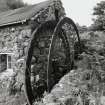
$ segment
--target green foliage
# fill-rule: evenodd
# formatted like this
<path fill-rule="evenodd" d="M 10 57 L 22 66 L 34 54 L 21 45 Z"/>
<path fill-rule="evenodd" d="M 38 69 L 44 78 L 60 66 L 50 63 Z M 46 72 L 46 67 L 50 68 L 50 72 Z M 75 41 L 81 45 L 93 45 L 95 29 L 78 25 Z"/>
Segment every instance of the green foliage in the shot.
<path fill-rule="evenodd" d="M 93 10 L 94 10 L 93 15 L 104 15 L 105 11 L 105 1 L 101 1 L 100 3 L 97 3 L 97 7 L 96 5 Z"/>
<path fill-rule="evenodd" d="M 11 9 L 14 9 L 22 7 L 28 5 L 26 4 L 25 4 L 21 1 L 23 0 L 7 0 L 7 2 L 6 2 L 8 7 Z"/>
<path fill-rule="evenodd" d="M 15 9 L 28 5 L 26 4 L 21 0 L 0 0 L 0 12 L 2 12 L 13 9 Z"/>
<path fill-rule="evenodd" d="M 101 30 L 101 31 L 105 30 L 105 16 L 103 15 L 99 15 L 101 16 L 96 16 L 98 17 L 94 20 L 94 24 L 92 24 L 92 30 L 96 31 Z"/>
<path fill-rule="evenodd" d="M 84 33 L 84 32 L 88 31 L 88 27 L 84 25 L 82 26 L 81 26 L 77 23 L 76 25 L 80 33 Z"/>
<path fill-rule="evenodd" d="M 105 30 L 105 1 L 101 1 L 100 3 L 96 3 L 98 4 L 94 7 L 93 11 L 93 15 L 97 17 L 93 20 L 94 22 L 94 24 L 92 26 L 92 30 L 96 30 L 94 31 L 99 30 Z"/>

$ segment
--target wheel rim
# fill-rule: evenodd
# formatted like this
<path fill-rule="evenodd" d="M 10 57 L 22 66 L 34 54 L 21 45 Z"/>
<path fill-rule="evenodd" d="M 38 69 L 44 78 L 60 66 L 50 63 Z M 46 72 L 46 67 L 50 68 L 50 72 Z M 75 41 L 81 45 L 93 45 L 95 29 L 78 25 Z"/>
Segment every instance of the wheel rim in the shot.
<path fill-rule="evenodd" d="M 76 26 L 72 20 L 66 17 L 64 18 L 62 18 L 57 25 L 57 27 L 56 27 L 52 36 L 52 40 L 51 45 L 49 49 L 48 63 L 47 72 L 48 77 L 47 86 L 49 92 L 50 92 L 54 85 L 59 81 L 62 76 L 63 76 L 72 69 L 73 65 L 74 59 L 75 48 L 74 47 L 76 42 L 79 42 L 80 44 L 79 34 L 77 29 Z M 63 47 L 59 46 L 59 48 L 60 54 L 58 51 L 55 46 L 57 44 L 61 44 L 62 46 L 63 43 Z M 63 60 L 59 59 L 62 55 L 62 59 Z M 59 40 L 57 40 L 57 37 L 59 37 Z M 61 39 L 62 43 L 62 44 L 60 42 Z M 63 50 L 64 50 L 64 52 L 60 51 Z M 58 52 L 58 57 L 57 55 Z M 55 66 L 54 64 L 55 62 Z"/>
<path fill-rule="evenodd" d="M 46 85 L 47 77 L 47 65 L 48 59 L 49 47 L 51 42 L 51 38 L 55 27 L 56 23 L 55 21 L 50 21 L 45 23 L 40 26 L 39 27 L 34 33 L 33 31 L 33 35 L 28 51 L 26 63 L 25 78 L 25 88 L 27 100 L 29 105 L 32 105 L 35 101 L 40 99 L 44 92 L 45 91 L 47 91 L 47 83 Z"/>
<path fill-rule="evenodd" d="M 72 32 L 70 28 L 70 26 L 72 26 L 75 32 L 75 33 L 77 40 L 75 41 L 80 41 L 79 38 L 78 31 L 75 25 L 71 19 L 65 17 L 58 22 L 58 24 L 57 25 L 55 21 L 50 21 L 45 23 L 38 27 L 38 28 L 34 33 L 33 31 L 33 36 L 29 47 L 27 56 L 25 74 L 25 88 L 27 100 L 29 105 L 33 105 L 33 104 L 36 100 L 40 99 L 44 92 L 46 91 L 50 92 L 53 87 L 59 80 L 59 79 L 71 69 L 74 55 L 74 44 L 75 42 L 73 38 L 73 41 L 70 40 L 72 39 L 70 35 L 71 35 L 70 31 Z M 58 66 L 54 66 L 55 64 L 54 62 L 58 63 Z M 58 70 L 57 72 L 53 71 L 57 69 Z M 59 67 L 59 69 L 56 68 Z M 55 61 L 57 60 L 57 62 Z M 74 35 L 73 37 L 74 38 Z"/>

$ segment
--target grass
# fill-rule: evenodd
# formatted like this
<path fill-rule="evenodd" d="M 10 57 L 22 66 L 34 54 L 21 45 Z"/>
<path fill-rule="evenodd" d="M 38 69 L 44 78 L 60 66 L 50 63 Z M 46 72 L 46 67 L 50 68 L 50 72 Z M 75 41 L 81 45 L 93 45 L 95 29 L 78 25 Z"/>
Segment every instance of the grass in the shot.
<path fill-rule="evenodd" d="M 18 92 L 15 94 L 11 95 L 10 92 L 11 88 L 10 90 L 11 86 L 10 88 L 10 82 L 12 78 L 12 76 L 11 78 L 12 74 L 11 72 L 11 76 L 7 74 L 10 74 L 6 72 L 4 73 L 3 74 L 1 79 L 0 77 L 0 105 L 24 105 L 26 102 L 26 98 L 23 91 L 22 92 Z"/>

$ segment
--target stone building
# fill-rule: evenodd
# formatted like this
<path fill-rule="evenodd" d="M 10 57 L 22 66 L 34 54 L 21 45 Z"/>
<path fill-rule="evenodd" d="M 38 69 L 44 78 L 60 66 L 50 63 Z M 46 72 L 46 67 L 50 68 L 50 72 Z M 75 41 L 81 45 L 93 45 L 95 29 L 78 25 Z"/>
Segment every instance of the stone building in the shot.
<path fill-rule="evenodd" d="M 9 93 L 12 94 L 12 92 L 16 92 L 14 94 L 18 91 L 24 90 L 24 75 L 26 59 L 27 54 L 28 50 L 28 47 L 31 41 L 33 32 L 42 24 L 48 21 L 53 21 L 57 20 L 62 17 L 65 16 L 64 7 L 63 9 L 62 4 L 60 0 L 49 0 L 38 4 L 32 5 L 31 5 L 13 10 L 10 10 L 5 12 L 1 12 L 0 15 L 0 78 L 2 77 L 1 75 L 6 72 L 9 72 L 7 73 L 11 75 L 5 77 L 10 77 L 9 82 L 10 83 L 6 82 L 6 86 L 9 90 Z M 9 89 L 8 87 L 9 84 Z M 12 78 L 11 76 L 12 74 Z"/>
<path fill-rule="evenodd" d="M 41 24 L 47 21 L 51 20 L 55 20 L 65 15 L 64 9 L 62 6 L 62 5 L 61 1 L 57 0 L 50 0 L 48 1 L 47 1 L 40 3 L 36 5 L 32 5 L 28 6 L 13 10 L 11 10 L 4 12 L 0 13 L 0 71 L 5 71 L 3 70 L 11 69 L 14 71 L 22 71 L 22 68 L 24 71 L 24 66 L 25 62 L 24 62 L 26 57 L 26 53 L 28 48 L 29 43 L 31 39 L 33 31 Z"/>

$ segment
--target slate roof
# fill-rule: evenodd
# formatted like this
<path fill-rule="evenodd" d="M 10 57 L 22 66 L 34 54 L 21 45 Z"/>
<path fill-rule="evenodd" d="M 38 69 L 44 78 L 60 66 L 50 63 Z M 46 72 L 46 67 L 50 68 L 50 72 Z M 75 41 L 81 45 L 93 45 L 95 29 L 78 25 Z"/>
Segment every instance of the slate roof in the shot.
<path fill-rule="evenodd" d="M 27 20 L 34 16 L 36 15 L 34 14 L 38 14 L 36 13 L 44 8 L 46 8 L 54 1 L 52 0 L 47 0 L 49 1 L 42 2 L 38 4 L 24 7 L 18 9 L 10 10 L 5 12 L 1 12 L 0 15 L 0 26 L 6 26 L 4 25 L 14 24 L 18 22 L 23 22 L 21 21 Z"/>

